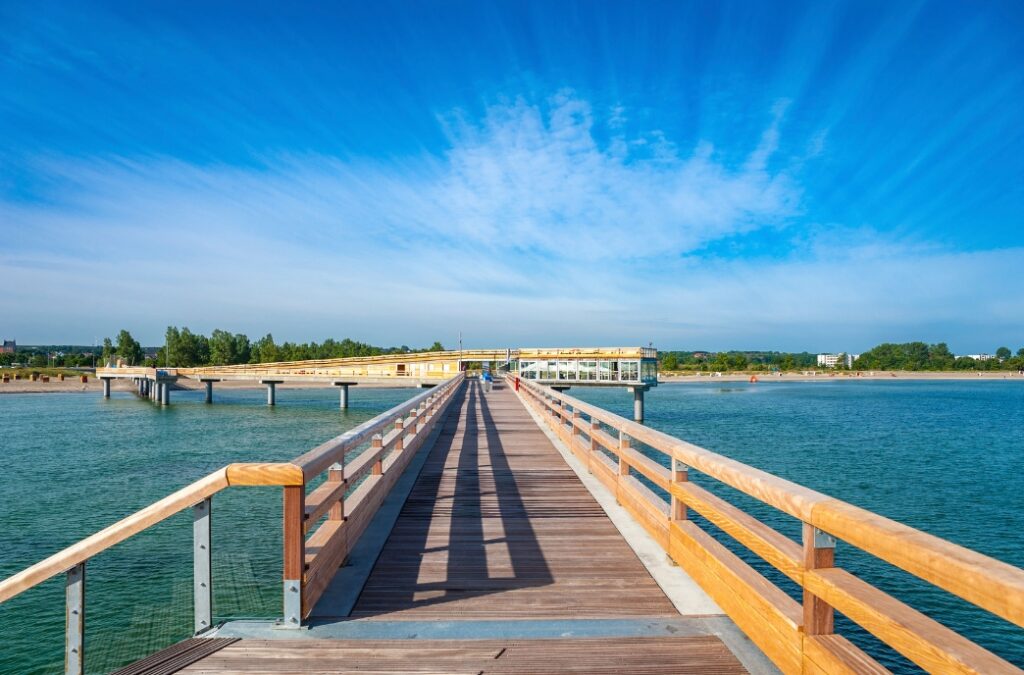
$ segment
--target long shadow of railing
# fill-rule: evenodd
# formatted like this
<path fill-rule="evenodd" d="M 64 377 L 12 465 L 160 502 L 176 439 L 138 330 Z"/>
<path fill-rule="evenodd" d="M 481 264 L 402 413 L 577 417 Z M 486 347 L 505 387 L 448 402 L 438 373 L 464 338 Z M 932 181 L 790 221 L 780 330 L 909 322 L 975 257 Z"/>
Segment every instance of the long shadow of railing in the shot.
<path fill-rule="evenodd" d="M 480 384 L 469 381 L 453 402 L 453 409 L 461 412 L 450 417 L 430 454 L 353 612 L 353 617 L 375 616 L 493 594 L 521 588 L 544 586 L 554 582 L 529 519 L 530 514 Z M 504 542 L 511 562 L 512 577 L 490 577 L 486 546 Z M 442 581 L 418 581 L 429 556 L 447 551 L 447 563 Z M 448 546 L 430 546 L 431 530 L 447 519 Z M 460 451 L 455 468 L 448 465 L 452 450 Z M 488 462 L 494 488 L 486 477 Z M 500 530 L 503 536 L 488 538 L 489 534 Z M 460 417 L 465 421 L 459 437 Z M 449 483 L 454 469 L 454 484 Z"/>

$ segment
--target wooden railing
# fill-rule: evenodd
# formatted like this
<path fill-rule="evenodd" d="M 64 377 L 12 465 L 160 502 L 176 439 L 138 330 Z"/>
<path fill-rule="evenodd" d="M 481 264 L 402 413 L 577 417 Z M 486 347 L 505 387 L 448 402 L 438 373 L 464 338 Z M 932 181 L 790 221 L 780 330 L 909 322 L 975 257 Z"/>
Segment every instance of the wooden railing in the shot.
<path fill-rule="evenodd" d="M 213 626 L 211 539 L 212 496 L 230 486 L 281 486 L 284 493 L 283 527 L 284 591 L 283 602 L 284 626 L 299 628 L 379 507 L 390 488 L 446 410 L 465 377 L 461 374 L 407 401 L 287 463 L 232 463 L 28 568 L 0 582 L 0 604 L 61 573 L 66 573 L 66 615 L 65 672 L 84 673 L 85 615 L 85 574 L 87 561 L 119 543 L 188 508 L 193 508 L 194 568 L 194 630 L 198 635 Z M 307 495 L 307 485 L 325 471 L 328 479 Z M 346 465 L 346 458 L 370 442 L 367 447 Z M 306 537 L 326 515 L 327 520 Z"/>
<path fill-rule="evenodd" d="M 632 515 L 784 673 L 887 673 L 884 667 L 834 630 L 834 611 L 838 611 L 928 672 L 1002 673 L 1023 671 L 964 637 L 838 566 L 834 549 L 838 539 L 1019 626 L 1024 626 L 1024 570 L 991 558 L 649 428 L 550 389 L 520 379 L 517 392 Z M 688 479 L 691 468 L 803 522 L 802 543 L 796 542 Z M 802 587 L 802 603 L 797 602 L 687 517 L 691 509 Z M 663 457 L 669 468 L 631 446 L 631 441 L 641 442 Z M 667 503 L 633 474 L 639 474 L 671 496 Z"/>

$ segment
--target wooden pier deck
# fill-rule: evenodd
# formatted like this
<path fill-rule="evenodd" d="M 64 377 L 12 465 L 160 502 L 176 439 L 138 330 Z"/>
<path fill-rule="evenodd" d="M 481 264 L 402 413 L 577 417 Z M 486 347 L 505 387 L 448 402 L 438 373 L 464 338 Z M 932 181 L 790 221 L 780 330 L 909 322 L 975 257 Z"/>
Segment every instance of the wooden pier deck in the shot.
<path fill-rule="evenodd" d="M 0 582 L 0 604 L 62 573 L 66 579 L 65 673 L 85 675 L 86 565 L 92 558 L 182 511 L 193 511 L 194 636 L 125 668 L 124 673 L 344 673 L 601 673 L 886 673 L 883 664 L 841 633 L 834 614 L 841 613 L 926 672 L 1024 673 L 1020 668 L 842 567 L 843 546 L 863 551 L 1018 627 L 1024 627 L 1024 570 L 967 549 L 613 414 L 547 386 L 510 377 L 488 392 L 463 372 L 287 462 L 229 464 Z M 282 612 L 279 619 L 217 622 L 212 592 L 211 517 L 215 494 L 251 486 L 278 486 L 282 491 Z M 689 477 L 691 471 L 744 494 L 802 522 L 800 542 L 789 538 Z M 713 536 L 713 527 L 800 586 L 799 597 L 787 592 Z"/>
<path fill-rule="evenodd" d="M 479 381 L 469 381 L 459 394 L 349 617 L 334 616 L 336 622 L 446 621 L 449 634 L 471 637 L 479 633 L 482 621 L 492 635 L 497 622 L 509 622 L 508 629 L 524 619 L 555 631 L 569 625 L 577 635 L 589 625 L 585 620 L 629 619 L 639 623 L 682 618 L 611 521 L 511 390 L 499 384 L 485 394 Z M 194 663 L 181 672 L 406 672 L 499 673 L 528 672 L 747 673 L 720 638 L 695 628 L 675 636 L 637 637 L 560 638 L 557 632 L 540 639 L 241 639 Z M 320 635 L 327 617 L 342 613 L 321 602 L 315 610 Z"/>

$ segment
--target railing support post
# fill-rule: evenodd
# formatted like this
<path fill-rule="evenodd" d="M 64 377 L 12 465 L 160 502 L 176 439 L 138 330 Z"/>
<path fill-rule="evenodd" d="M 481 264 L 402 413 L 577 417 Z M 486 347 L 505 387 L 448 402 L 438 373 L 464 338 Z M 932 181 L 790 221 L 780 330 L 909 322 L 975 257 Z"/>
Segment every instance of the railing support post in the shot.
<path fill-rule="evenodd" d="M 394 451 L 399 453 L 404 450 L 404 421 L 401 419 L 397 419 L 394 424 L 395 429 L 400 432 L 396 440 L 394 447 Z"/>
<path fill-rule="evenodd" d="M 344 520 L 345 516 L 344 505 L 344 493 L 338 499 L 330 508 L 328 515 L 328 520 Z M 327 480 L 340 482 L 344 481 L 344 467 L 343 460 L 334 464 L 329 468 Z"/>
<path fill-rule="evenodd" d="M 84 674 L 85 658 L 84 650 L 85 626 L 85 563 L 83 562 L 68 570 L 66 584 L 66 630 L 65 675 L 80 675 Z"/>
<path fill-rule="evenodd" d="M 579 442 L 580 430 L 578 426 L 578 423 L 581 417 L 581 413 L 577 410 L 573 409 L 570 422 L 571 423 L 570 450 L 575 454 Z"/>
<path fill-rule="evenodd" d="M 591 419 L 590 432 L 590 445 L 589 452 L 587 456 L 587 464 L 588 472 L 592 473 L 592 463 L 594 460 L 595 454 L 599 449 L 599 443 L 596 437 L 596 432 L 600 431 L 600 422 L 592 417 Z"/>
<path fill-rule="evenodd" d="M 806 570 L 834 567 L 835 538 L 805 522 L 802 530 L 803 548 L 803 563 Z M 805 589 L 803 591 L 803 613 L 804 631 L 806 635 L 818 635 L 834 633 L 834 609 L 824 601 Z"/>
<path fill-rule="evenodd" d="M 194 559 L 194 633 L 198 634 L 211 628 L 213 603 L 212 586 L 212 499 L 208 498 L 193 506 Z"/>
<path fill-rule="evenodd" d="M 303 531 L 305 491 L 305 486 L 286 486 L 282 489 L 284 493 L 283 516 L 283 544 L 284 548 L 283 557 L 284 568 L 283 597 L 284 625 L 289 628 L 301 628 L 303 612 L 302 602 L 303 590 L 303 578 L 305 569 L 305 540 Z"/>
<path fill-rule="evenodd" d="M 624 458 L 625 450 L 628 450 L 630 446 L 630 438 L 621 430 L 619 431 L 618 454 L 618 474 L 616 478 L 616 499 L 617 503 L 621 503 L 620 498 L 620 487 L 624 477 L 629 476 L 629 465 Z"/>
<path fill-rule="evenodd" d="M 371 452 L 379 452 L 383 446 L 381 434 L 375 434 L 371 441 Z M 382 474 L 383 457 L 378 456 L 372 467 L 372 475 L 377 476 L 383 475 Z"/>
<path fill-rule="evenodd" d="M 671 481 L 676 484 L 681 483 L 688 482 L 688 466 L 680 461 L 676 458 L 672 456 L 671 465 Z M 670 512 L 672 520 L 686 520 L 688 517 L 686 504 L 673 494 L 671 497 L 671 507 Z"/>

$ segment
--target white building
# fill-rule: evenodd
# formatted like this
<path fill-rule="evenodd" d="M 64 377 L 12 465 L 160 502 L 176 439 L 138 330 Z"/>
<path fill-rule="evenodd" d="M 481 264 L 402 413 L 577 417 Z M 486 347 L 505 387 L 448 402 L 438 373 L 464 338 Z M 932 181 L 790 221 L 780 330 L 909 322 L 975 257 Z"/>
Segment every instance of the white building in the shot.
<path fill-rule="evenodd" d="M 976 361 L 984 361 L 991 360 L 996 358 L 994 355 L 981 353 L 983 354 L 970 354 L 965 357 L 970 358 Z"/>
<path fill-rule="evenodd" d="M 852 367 L 853 362 L 861 355 L 855 354 L 844 353 L 842 354 L 817 354 L 817 364 L 819 367 L 834 368 L 840 363 L 842 357 L 846 367 Z"/>

